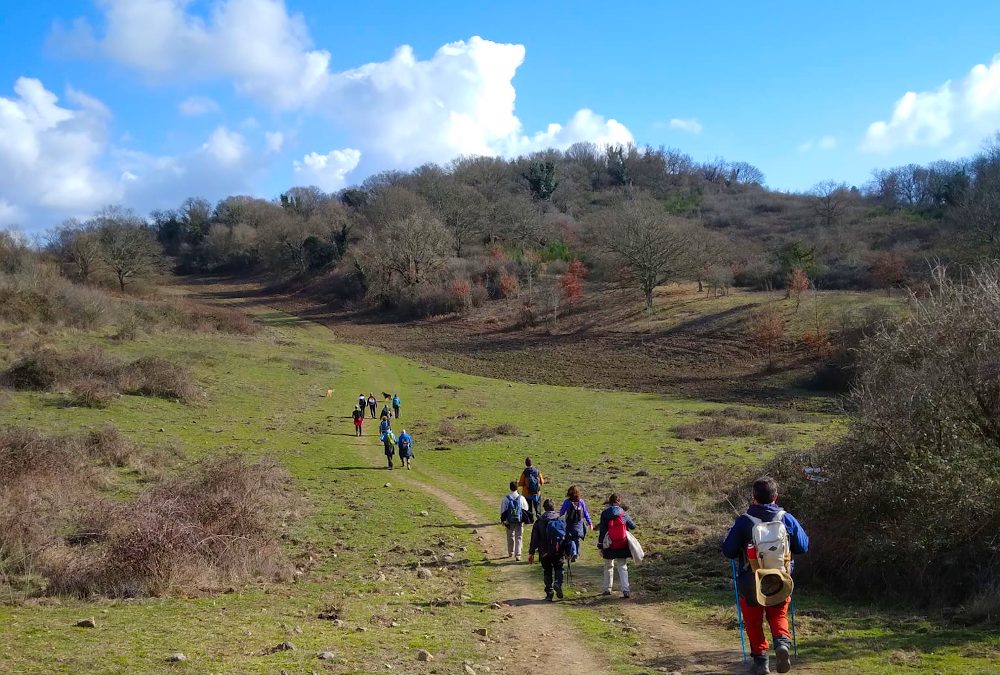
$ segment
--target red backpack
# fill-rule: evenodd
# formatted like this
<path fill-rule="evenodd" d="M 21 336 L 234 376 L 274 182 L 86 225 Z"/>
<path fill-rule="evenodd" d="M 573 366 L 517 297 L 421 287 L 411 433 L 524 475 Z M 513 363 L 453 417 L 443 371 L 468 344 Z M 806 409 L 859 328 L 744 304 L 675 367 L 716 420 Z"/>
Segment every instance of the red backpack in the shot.
<path fill-rule="evenodd" d="M 609 521 L 607 529 L 607 535 L 610 541 L 610 549 L 623 549 L 628 547 L 627 532 L 627 527 L 623 517 L 620 513 Z"/>

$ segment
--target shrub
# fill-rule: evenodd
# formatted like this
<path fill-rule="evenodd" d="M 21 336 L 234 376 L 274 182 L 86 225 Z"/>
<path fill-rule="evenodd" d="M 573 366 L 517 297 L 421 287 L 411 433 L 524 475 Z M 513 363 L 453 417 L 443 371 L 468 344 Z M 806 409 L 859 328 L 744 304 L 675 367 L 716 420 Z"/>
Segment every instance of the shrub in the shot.
<path fill-rule="evenodd" d="M 84 407 L 102 409 L 109 407 L 114 401 L 117 394 L 106 382 L 85 379 L 76 381 L 69 385 L 69 393 L 67 399 L 67 404 L 76 407 Z"/>
<path fill-rule="evenodd" d="M 755 349 L 767 358 L 768 369 L 773 367 L 775 357 L 781 346 L 785 333 L 785 319 L 776 308 L 766 307 L 755 312 L 751 317 L 748 330 L 748 338 Z"/>
<path fill-rule="evenodd" d="M 515 297 L 519 294 L 520 286 L 517 277 L 509 273 L 505 272 L 501 274 L 499 282 L 499 294 L 501 298 L 507 299 Z"/>
<path fill-rule="evenodd" d="M 155 356 L 147 356 L 134 361 L 123 369 L 120 383 L 121 391 L 126 394 L 157 397 L 188 402 L 192 402 L 200 398 L 201 391 L 193 382 L 190 370 Z"/>

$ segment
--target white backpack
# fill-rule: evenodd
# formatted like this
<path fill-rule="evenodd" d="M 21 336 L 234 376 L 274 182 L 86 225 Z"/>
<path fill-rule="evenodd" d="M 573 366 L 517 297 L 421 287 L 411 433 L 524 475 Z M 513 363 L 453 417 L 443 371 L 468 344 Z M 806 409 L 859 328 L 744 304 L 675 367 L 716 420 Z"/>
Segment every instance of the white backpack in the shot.
<path fill-rule="evenodd" d="M 757 551 L 758 564 L 760 569 L 782 570 L 790 572 L 791 553 L 788 533 L 783 521 L 784 511 L 780 511 L 771 522 L 763 522 L 762 520 L 746 514 L 749 519 L 753 522 L 752 539 Z"/>

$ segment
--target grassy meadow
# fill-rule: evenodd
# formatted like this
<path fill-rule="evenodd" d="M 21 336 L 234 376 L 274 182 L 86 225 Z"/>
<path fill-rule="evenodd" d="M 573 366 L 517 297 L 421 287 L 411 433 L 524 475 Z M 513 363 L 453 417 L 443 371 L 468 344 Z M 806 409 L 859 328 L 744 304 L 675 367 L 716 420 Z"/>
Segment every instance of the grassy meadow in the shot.
<path fill-rule="evenodd" d="M 59 349 L 97 346 L 120 357 L 158 356 L 190 368 L 207 395 L 204 402 L 192 404 L 125 395 L 103 410 L 65 406 L 59 393 L 11 392 L 0 405 L 3 423 L 64 433 L 112 422 L 139 444 L 176 446 L 188 460 L 225 452 L 275 457 L 290 473 L 304 501 L 284 537 L 295 572 L 289 581 L 264 581 L 224 594 L 128 600 L 20 597 L 11 589 L 0 611 L 0 670 L 10 672 L 461 672 L 467 663 L 474 672 L 520 672 L 526 665 L 513 640 L 536 637 L 489 607 L 497 596 L 502 563 L 490 559 L 480 547 L 481 529 L 496 520 L 499 499 L 530 455 L 547 478 L 546 495 L 560 500 L 571 483 L 579 484 L 595 519 L 609 491 L 623 493 L 650 559 L 633 569 L 634 613 L 619 602 L 597 599 L 600 562 L 589 536 L 561 611 L 586 642 L 609 657 L 608 669 L 624 673 L 687 669 L 661 657 L 660 637 L 621 629 L 642 612 L 674 621 L 737 657 L 738 645 L 727 564 L 715 550 L 732 516 L 719 506 L 720 497 L 738 478 L 782 447 L 806 448 L 841 431 L 844 420 L 805 398 L 797 408 L 765 409 L 654 395 L 508 382 L 449 372 L 389 354 L 335 341 L 325 328 L 265 309 L 257 317 L 269 327 L 260 337 L 167 333 L 118 342 L 108 335 L 64 330 L 34 338 Z M 984 630 L 956 628 L 935 618 L 848 605 L 804 587 L 799 592 L 798 631 L 802 661 L 811 672 L 995 673 L 1000 639 Z M 404 405 L 395 430 L 407 429 L 415 439 L 414 472 L 385 471 L 374 420 L 356 440 L 349 415 L 359 392 L 399 392 Z M 478 522 L 461 519 L 433 494 L 433 488 L 460 499 L 476 514 Z M 513 573 L 542 590 L 540 570 L 521 565 Z M 14 360 L 13 339 L 0 346 L 3 366 Z M 74 622 L 93 616 L 97 628 L 76 628 Z M 419 648 L 435 655 L 430 663 L 416 661 Z M 285 640 L 297 649 L 268 653 Z M 185 653 L 187 661 L 168 662 L 174 652 Z M 419 566 L 433 571 L 431 578 L 418 578 Z M 488 627 L 490 638 L 474 632 Z"/>

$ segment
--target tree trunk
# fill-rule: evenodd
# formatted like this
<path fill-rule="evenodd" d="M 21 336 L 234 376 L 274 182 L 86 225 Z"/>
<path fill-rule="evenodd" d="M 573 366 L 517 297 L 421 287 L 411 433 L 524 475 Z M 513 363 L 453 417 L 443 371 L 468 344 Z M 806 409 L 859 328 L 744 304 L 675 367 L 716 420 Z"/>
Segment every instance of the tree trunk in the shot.
<path fill-rule="evenodd" d="M 653 308 L 653 289 L 649 289 L 644 291 L 645 299 L 645 303 L 647 314 L 651 315 Z"/>
<path fill-rule="evenodd" d="M 118 273 L 118 278 L 121 292 L 125 292 L 125 277 L 122 273 Z"/>

